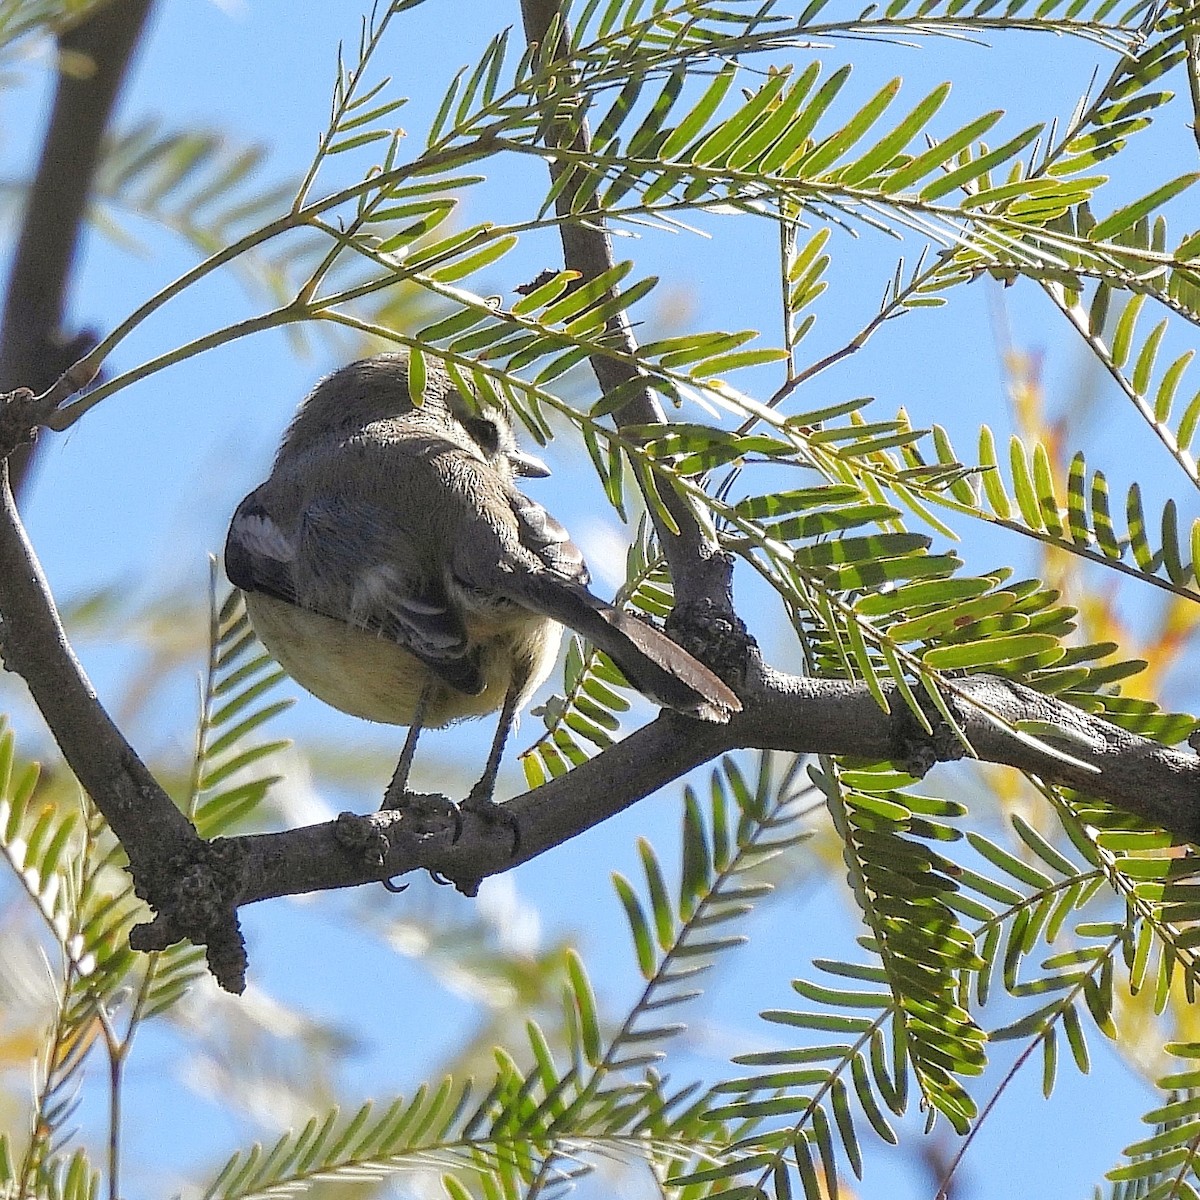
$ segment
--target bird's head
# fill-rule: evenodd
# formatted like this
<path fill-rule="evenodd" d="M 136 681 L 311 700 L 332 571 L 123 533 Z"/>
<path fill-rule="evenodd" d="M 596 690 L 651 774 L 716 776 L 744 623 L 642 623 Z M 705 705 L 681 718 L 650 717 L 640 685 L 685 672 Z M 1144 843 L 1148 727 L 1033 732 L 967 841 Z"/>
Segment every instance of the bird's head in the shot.
<path fill-rule="evenodd" d="M 410 389 L 409 354 L 403 351 L 384 353 L 352 363 L 323 378 L 303 402 L 286 434 L 279 454 L 293 454 L 332 435 L 350 436 L 376 422 L 407 417 L 433 431 L 442 428 L 447 436 L 505 475 L 525 477 L 545 477 L 551 470 L 538 458 L 519 449 L 507 412 L 459 390 L 441 364 L 427 358 L 422 403 L 414 406 Z"/>

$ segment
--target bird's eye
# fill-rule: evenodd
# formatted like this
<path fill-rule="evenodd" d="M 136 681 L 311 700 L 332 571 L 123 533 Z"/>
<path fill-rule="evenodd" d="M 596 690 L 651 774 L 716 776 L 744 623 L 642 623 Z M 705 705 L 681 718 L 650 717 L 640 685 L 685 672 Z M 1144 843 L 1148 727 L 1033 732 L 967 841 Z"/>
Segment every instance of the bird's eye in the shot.
<path fill-rule="evenodd" d="M 486 418 L 478 417 L 472 417 L 465 424 L 468 433 L 484 452 L 490 455 L 497 452 L 500 442 L 500 433 L 499 428 L 495 422 Z"/>

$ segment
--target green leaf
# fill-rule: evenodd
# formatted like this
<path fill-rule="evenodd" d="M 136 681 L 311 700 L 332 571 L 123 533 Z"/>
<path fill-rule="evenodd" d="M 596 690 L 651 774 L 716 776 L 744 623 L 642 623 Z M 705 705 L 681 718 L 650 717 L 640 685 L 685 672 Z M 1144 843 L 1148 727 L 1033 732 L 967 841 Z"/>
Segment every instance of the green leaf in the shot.
<path fill-rule="evenodd" d="M 760 175 L 774 174 L 801 150 L 807 138 L 807 129 L 797 118 L 801 111 L 804 100 L 820 73 L 819 63 L 811 62 L 784 93 L 755 131 L 752 137 L 748 137 L 728 158 L 729 169 L 742 170 L 754 167 Z"/>
<path fill-rule="evenodd" d="M 901 81 L 896 77 L 887 83 L 864 105 L 857 111 L 845 125 L 820 143 L 807 155 L 790 167 L 791 173 L 811 178 L 821 174 L 856 143 L 864 135 L 886 110 L 899 92 Z"/>
<path fill-rule="evenodd" d="M 614 872 L 612 876 L 613 884 L 624 907 L 634 941 L 639 968 L 645 978 L 650 979 L 654 974 L 657 963 L 651 932 L 640 902 L 631 884 L 620 874 Z"/>
<path fill-rule="evenodd" d="M 1023 521 L 1031 530 L 1039 531 L 1043 528 L 1041 503 L 1034 486 L 1029 464 L 1024 446 L 1019 437 L 1014 434 L 1010 440 L 1010 463 L 1014 489 Z"/>
<path fill-rule="evenodd" d="M 664 878 L 657 858 L 650 843 L 644 838 L 638 838 L 638 850 L 647 879 L 655 925 L 660 948 L 665 952 L 671 948 L 675 940 L 675 920 Z"/>
<path fill-rule="evenodd" d="M 518 243 L 519 239 L 515 233 L 497 238 L 477 250 L 429 272 L 432 277 L 441 283 L 456 282 L 493 263 L 503 256 Z"/>
<path fill-rule="evenodd" d="M 964 669 L 998 664 L 1018 659 L 1035 656 L 1058 648 L 1058 639 L 1051 635 L 1034 633 L 990 638 L 985 641 L 956 645 L 934 647 L 926 651 L 921 658 L 928 667 L 938 670 Z"/>
<path fill-rule="evenodd" d="M 995 125 L 1004 115 L 1003 110 L 994 110 L 975 119 L 917 156 L 889 175 L 881 184 L 883 191 L 893 194 L 904 190 L 951 160 Z"/>
<path fill-rule="evenodd" d="M 803 547 L 796 551 L 795 561 L 799 566 L 813 567 L 844 563 L 856 563 L 885 558 L 897 558 L 928 549 L 932 542 L 927 536 L 913 533 L 888 533 L 877 535 L 835 538 L 829 541 Z"/>
<path fill-rule="evenodd" d="M 1188 350 L 1173 361 L 1164 374 L 1156 394 L 1154 406 L 1155 420 L 1164 424 L 1169 418 L 1174 398 L 1183 374 L 1195 355 L 1195 350 Z"/>
<path fill-rule="evenodd" d="M 990 428 L 985 423 L 980 429 L 979 459 L 984 469 L 982 476 L 985 494 L 993 511 L 1001 520 L 1009 520 L 1011 516 L 1011 504 L 1004 487 L 1003 479 L 999 471 L 995 448 L 994 436 Z"/>
<path fill-rule="evenodd" d="M 570 996 L 579 1017 L 579 1028 L 584 1056 L 590 1065 L 595 1066 L 600 1062 L 602 1055 L 601 1040 L 595 999 L 581 959 L 573 949 L 568 949 L 566 959 Z"/>
<path fill-rule="evenodd" d="M 690 148 L 687 156 L 690 163 L 701 165 L 723 165 L 726 157 L 734 148 L 740 147 L 744 140 L 756 127 L 763 116 L 775 103 L 786 85 L 787 80 L 785 75 L 773 75 L 744 104 L 739 110 L 719 125 L 698 145 Z"/>
<path fill-rule="evenodd" d="M 1029 145 L 1041 133 L 1042 125 L 1034 125 L 994 150 L 986 152 L 953 169 L 922 189 L 920 199 L 927 202 L 935 200 L 958 188 L 979 178 L 994 166 L 1008 161 Z"/>
<path fill-rule="evenodd" d="M 857 186 L 886 166 L 922 131 L 944 103 L 950 92 L 950 83 L 943 83 L 931 92 L 890 132 L 839 174 L 838 181 L 843 186 Z M 890 187 L 892 180 L 888 179 L 885 183 Z"/>
<path fill-rule="evenodd" d="M 1200 172 L 1180 176 L 1160 186 L 1143 197 L 1124 206 L 1096 224 L 1088 233 L 1089 239 L 1093 241 L 1107 240 L 1130 229 L 1136 222 L 1157 211 L 1171 199 L 1194 184 L 1200 177 Z"/>
<path fill-rule="evenodd" d="M 1145 293 L 1137 293 L 1130 300 L 1123 310 L 1114 331 L 1110 353 L 1116 367 L 1123 367 L 1127 361 L 1132 343 L 1135 325 L 1146 298 Z"/>
<path fill-rule="evenodd" d="M 331 155 L 355 149 L 368 144 L 391 137 L 391 130 L 377 129 L 368 131 L 331 143 L 326 152 Z"/>
<path fill-rule="evenodd" d="M 730 354 L 718 356 L 704 362 L 700 369 L 704 377 L 719 376 L 740 369 L 779 361 L 789 357 L 788 352 L 781 348 L 766 347 L 741 351 Z"/>
<path fill-rule="evenodd" d="M 659 152 L 663 161 L 670 161 L 697 135 L 720 105 L 736 77 L 738 67 L 729 61 L 717 74 L 702 96 L 679 124 L 666 139 Z"/>
<path fill-rule="evenodd" d="M 1150 333 L 1143 345 L 1133 369 L 1131 380 L 1134 390 L 1141 395 L 1145 395 L 1149 387 L 1150 379 L 1160 342 L 1167 329 L 1168 322 L 1164 319 Z"/>

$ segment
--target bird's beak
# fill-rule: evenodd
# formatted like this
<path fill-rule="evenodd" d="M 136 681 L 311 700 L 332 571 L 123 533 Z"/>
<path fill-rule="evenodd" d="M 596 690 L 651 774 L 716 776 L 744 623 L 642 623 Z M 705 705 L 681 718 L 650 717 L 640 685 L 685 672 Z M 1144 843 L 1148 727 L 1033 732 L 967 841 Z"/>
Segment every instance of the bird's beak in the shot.
<path fill-rule="evenodd" d="M 540 458 L 519 450 L 512 450 L 505 453 L 514 471 L 517 476 L 531 478 L 543 478 L 551 475 L 551 470 Z"/>

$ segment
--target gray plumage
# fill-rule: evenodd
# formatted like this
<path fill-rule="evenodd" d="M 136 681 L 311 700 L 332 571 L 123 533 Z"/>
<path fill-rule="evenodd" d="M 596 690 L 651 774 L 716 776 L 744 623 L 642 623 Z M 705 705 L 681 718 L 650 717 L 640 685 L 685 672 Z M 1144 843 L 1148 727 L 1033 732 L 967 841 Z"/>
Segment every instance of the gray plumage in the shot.
<path fill-rule="evenodd" d="M 250 618 L 264 643 L 299 683 L 337 708 L 368 719 L 398 724 L 422 723 L 435 726 L 499 709 L 508 697 L 516 712 L 551 670 L 564 624 L 576 630 L 608 653 L 636 687 L 659 703 L 709 721 L 725 721 L 741 704 L 711 671 L 657 630 L 591 594 L 583 557 L 560 522 L 514 486 L 517 476 L 548 473 L 537 460 L 519 451 L 503 413 L 475 409 L 456 391 L 444 371 L 429 367 L 424 403 L 416 408 L 409 397 L 407 355 L 387 354 L 353 364 L 322 380 L 302 406 L 284 438 L 269 479 L 243 500 L 232 520 L 225 552 L 227 575 L 245 593 Z"/>

